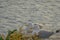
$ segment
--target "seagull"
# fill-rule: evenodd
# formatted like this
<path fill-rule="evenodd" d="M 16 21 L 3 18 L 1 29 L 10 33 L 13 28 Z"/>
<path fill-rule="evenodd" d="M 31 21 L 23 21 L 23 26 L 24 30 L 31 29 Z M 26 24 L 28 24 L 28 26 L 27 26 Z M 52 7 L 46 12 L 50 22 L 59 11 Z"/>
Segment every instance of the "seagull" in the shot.
<path fill-rule="evenodd" d="M 40 30 L 40 28 L 38 24 L 34 24 L 33 26 L 33 30 L 32 34 L 34 34 L 35 32 L 37 35 Z"/>
<path fill-rule="evenodd" d="M 33 27 L 33 23 L 31 22 L 27 22 L 25 26 L 27 28 L 23 29 L 27 32 L 25 33 L 32 33 Z"/>
<path fill-rule="evenodd" d="M 60 32 L 60 30 L 56 30 L 55 32 L 51 32 L 43 30 L 40 30 L 38 33 L 38 37 L 41 38 L 46 39 L 53 35 L 53 34 L 58 33 Z"/>

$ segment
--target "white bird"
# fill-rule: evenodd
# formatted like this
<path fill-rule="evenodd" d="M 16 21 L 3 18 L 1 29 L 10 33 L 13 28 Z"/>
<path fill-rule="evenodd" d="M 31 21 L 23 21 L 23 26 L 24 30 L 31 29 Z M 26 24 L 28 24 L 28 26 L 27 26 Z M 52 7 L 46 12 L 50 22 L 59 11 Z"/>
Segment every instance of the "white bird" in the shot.
<path fill-rule="evenodd" d="M 25 25 L 26 28 L 24 29 L 26 32 L 27 33 L 32 33 L 33 29 L 32 31 L 33 27 L 33 23 L 31 22 L 27 22 Z"/>
<path fill-rule="evenodd" d="M 40 30 L 40 28 L 38 24 L 34 24 L 34 25 L 32 34 L 36 33 L 37 35 Z"/>
<path fill-rule="evenodd" d="M 29 21 L 27 22 L 26 22 L 25 26 L 28 28 L 32 28 L 33 27 L 33 23 Z"/>

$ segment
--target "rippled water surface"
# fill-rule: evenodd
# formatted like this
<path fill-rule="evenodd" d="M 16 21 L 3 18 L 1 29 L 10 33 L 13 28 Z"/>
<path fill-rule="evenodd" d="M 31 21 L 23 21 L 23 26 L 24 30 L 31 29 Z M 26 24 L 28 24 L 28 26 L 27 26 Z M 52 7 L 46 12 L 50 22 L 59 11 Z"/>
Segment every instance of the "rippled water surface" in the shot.
<path fill-rule="evenodd" d="M 9 30 L 12 30 L 17 28 L 18 29 L 21 25 L 25 25 L 23 24 L 29 20 L 31 20 L 32 23 L 39 23 L 40 24 L 45 23 L 44 27 L 42 28 L 49 30 L 53 29 L 51 30 L 59 29 L 60 27 L 60 0 L 0 0 L 0 33 L 6 33 L 8 29 Z"/>

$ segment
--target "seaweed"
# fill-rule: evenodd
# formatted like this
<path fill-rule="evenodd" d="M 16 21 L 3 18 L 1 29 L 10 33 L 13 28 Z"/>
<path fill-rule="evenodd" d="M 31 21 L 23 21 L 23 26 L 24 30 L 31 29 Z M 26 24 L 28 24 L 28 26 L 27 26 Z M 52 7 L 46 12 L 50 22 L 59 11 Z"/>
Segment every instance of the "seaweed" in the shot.
<path fill-rule="evenodd" d="M 18 31 L 16 30 L 18 29 L 12 30 L 13 31 L 8 30 L 8 34 L 5 39 L 5 40 L 40 40 L 42 39 L 38 38 L 38 35 L 34 34 L 34 35 L 29 34 L 31 35 L 22 33 L 21 34 L 22 30 L 21 32 L 22 28 L 20 28 L 20 32 Z M 4 39 L 1 35 L 0 38 L 0 40 L 4 40 Z"/>
<path fill-rule="evenodd" d="M 3 40 L 2 36 L 0 36 L 0 40 Z"/>
<path fill-rule="evenodd" d="M 18 31 L 16 29 L 12 31 L 8 30 L 8 34 L 6 38 L 6 40 L 9 40 L 9 36 L 16 31 Z"/>

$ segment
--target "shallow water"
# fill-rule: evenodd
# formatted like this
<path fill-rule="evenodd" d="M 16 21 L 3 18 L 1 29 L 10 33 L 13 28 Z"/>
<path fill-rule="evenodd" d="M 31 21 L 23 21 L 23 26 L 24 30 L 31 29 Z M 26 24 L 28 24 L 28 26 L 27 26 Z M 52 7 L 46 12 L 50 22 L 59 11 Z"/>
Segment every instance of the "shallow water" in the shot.
<path fill-rule="evenodd" d="M 17 30 L 20 26 L 25 24 L 25 22 L 28 22 L 26 21 L 31 20 L 32 23 L 37 23 L 41 24 L 44 23 L 45 24 L 43 28 L 49 30 L 53 29 L 51 30 L 60 29 L 60 0 L 0 0 L 0 33 L 7 33 L 7 30 L 12 30 L 17 28 Z"/>

